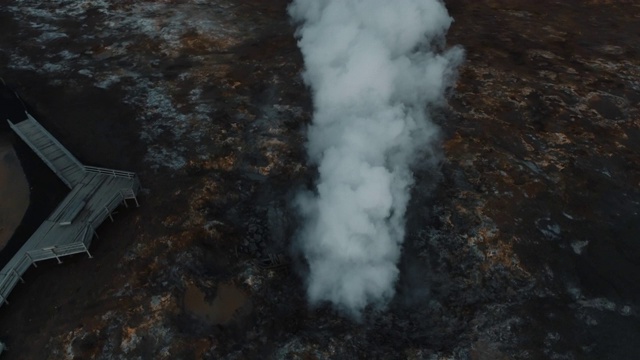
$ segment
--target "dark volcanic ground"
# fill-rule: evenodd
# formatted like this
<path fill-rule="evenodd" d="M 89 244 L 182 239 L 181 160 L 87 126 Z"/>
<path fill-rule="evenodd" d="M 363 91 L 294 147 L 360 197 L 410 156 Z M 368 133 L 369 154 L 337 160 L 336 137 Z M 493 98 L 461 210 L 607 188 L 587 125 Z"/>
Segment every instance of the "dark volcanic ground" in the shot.
<path fill-rule="evenodd" d="M 30 270 L 0 312 L 0 339 L 10 346 L 5 358 L 57 359 L 328 358 L 521 359 L 637 359 L 640 340 L 640 106 L 640 6 L 634 1 L 447 1 L 455 22 L 447 41 L 464 46 L 468 54 L 450 103 L 437 118 L 443 129 L 443 159 L 440 175 L 418 170 L 397 297 L 386 314 L 369 313 L 362 323 L 349 322 L 327 307 L 309 309 L 293 265 L 265 268 L 259 260 L 287 252 L 296 221 L 286 204 L 292 190 L 309 183 L 314 173 L 304 165 L 304 125 L 312 116 L 309 95 L 300 79 L 301 60 L 285 10 L 287 1 L 70 1 L 5 0 L 0 10 L 0 68 L 3 76 L 33 108 L 39 120 L 85 163 L 139 172 L 145 189 L 140 209 L 121 209 L 114 222 L 101 226 L 91 261 L 82 255 Z M 233 318 L 225 323 L 216 316 L 227 288 L 240 291 Z"/>

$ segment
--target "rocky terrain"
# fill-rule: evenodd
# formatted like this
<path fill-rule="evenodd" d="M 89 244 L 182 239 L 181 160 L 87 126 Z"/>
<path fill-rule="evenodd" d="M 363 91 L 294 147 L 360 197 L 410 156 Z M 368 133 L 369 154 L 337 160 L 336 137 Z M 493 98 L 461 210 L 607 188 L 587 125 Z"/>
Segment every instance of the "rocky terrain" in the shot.
<path fill-rule="evenodd" d="M 386 312 L 369 311 L 361 322 L 352 322 L 327 307 L 310 308 L 306 302 L 297 259 L 287 256 L 298 219 L 289 206 L 292 193 L 312 182 L 315 170 L 306 166 L 303 137 L 312 112 L 310 97 L 299 75 L 303 65 L 283 1 L 220 0 L 74 1 L 5 0 L 0 8 L 0 75 L 20 94 L 41 122 L 84 163 L 138 172 L 145 187 L 140 208 L 121 208 L 114 222 L 102 225 L 90 259 L 80 255 L 32 269 L 10 297 L 11 305 L 0 307 L 0 340 L 9 346 L 5 359 L 380 358 L 450 359 L 635 359 L 640 338 L 640 106 L 640 5 L 633 1 L 446 1 L 454 22 L 447 42 L 464 46 L 467 56 L 446 108 L 440 109 L 437 118 L 442 130 L 442 160 L 439 172 L 416 169 L 417 182 L 410 207 L 398 294 Z"/>

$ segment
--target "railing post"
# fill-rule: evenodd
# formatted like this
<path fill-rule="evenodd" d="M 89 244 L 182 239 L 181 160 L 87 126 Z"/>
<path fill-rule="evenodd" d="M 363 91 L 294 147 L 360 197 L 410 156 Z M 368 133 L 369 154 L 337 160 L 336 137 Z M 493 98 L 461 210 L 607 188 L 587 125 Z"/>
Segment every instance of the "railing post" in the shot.
<path fill-rule="evenodd" d="M 26 257 L 28 257 L 31 262 L 32 265 L 36 268 L 37 268 L 36 261 L 31 257 L 29 253 L 25 253 Z"/>
<path fill-rule="evenodd" d="M 87 247 L 84 243 L 83 241 L 83 246 L 89 258 L 93 258 L 93 257 L 89 251 Z"/>
<path fill-rule="evenodd" d="M 54 256 L 58 262 L 58 264 L 62 264 L 62 262 L 59 257 L 57 253 L 55 251 L 53 247 L 52 247 L 48 249 Z"/>
<path fill-rule="evenodd" d="M 122 201 L 126 208 L 128 208 L 128 204 L 126 200 L 127 200 L 127 199 L 122 189 L 120 190 L 119 191 L 119 192 L 123 200 Z"/>
<path fill-rule="evenodd" d="M 111 214 L 106 206 L 105 205 L 105 209 L 104 207 L 106 213 L 112 222 L 114 222 L 114 220 Z"/>
<path fill-rule="evenodd" d="M 21 283 L 25 283 L 25 282 L 21 276 L 15 269 L 12 269 L 13 273 L 20 279 Z"/>

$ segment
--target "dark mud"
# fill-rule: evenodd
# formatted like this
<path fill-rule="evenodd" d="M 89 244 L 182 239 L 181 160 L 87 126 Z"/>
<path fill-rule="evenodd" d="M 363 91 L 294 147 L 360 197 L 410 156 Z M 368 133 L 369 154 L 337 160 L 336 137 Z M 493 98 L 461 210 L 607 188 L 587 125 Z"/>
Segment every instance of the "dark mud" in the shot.
<path fill-rule="evenodd" d="M 0 204 L 0 251 L 9 240 L 22 219 L 29 203 L 29 187 L 21 166 L 12 145 L 11 140 L 8 136 L 4 136 L 0 132 L 0 196 L 3 200 Z"/>

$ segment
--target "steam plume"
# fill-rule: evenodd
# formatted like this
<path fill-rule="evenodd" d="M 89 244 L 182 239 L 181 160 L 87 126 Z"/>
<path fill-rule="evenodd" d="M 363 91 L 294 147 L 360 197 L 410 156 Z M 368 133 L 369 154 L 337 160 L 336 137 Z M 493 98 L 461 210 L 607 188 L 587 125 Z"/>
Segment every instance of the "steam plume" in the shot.
<path fill-rule="evenodd" d="M 329 301 L 337 308 L 357 317 L 367 305 L 385 306 L 392 297 L 398 273 L 397 265 L 404 236 L 404 216 L 413 180 L 410 168 L 420 155 L 432 148 L 438 132 L 426 109 L 443 101 L 444 93 L 453 77 L 453 69 L 462 57 L 462 50 L 456 48 L 439 53 L 446 32 L 452 21 L 442 3 L 436 0 L 294 0 L 289 9 L 291 17 L 300 24 L 297 34 L 305 63 L 304 79 L 312 91 L 315 110 L 313 122 L 308 131 L 308 154 L 311 162 L 318 166 L 319 175 L 316 191 L 299 195 L 297 203 L 305 219 L 298 243 L 309 265 L 307 290 L 310 303 Z"/>

